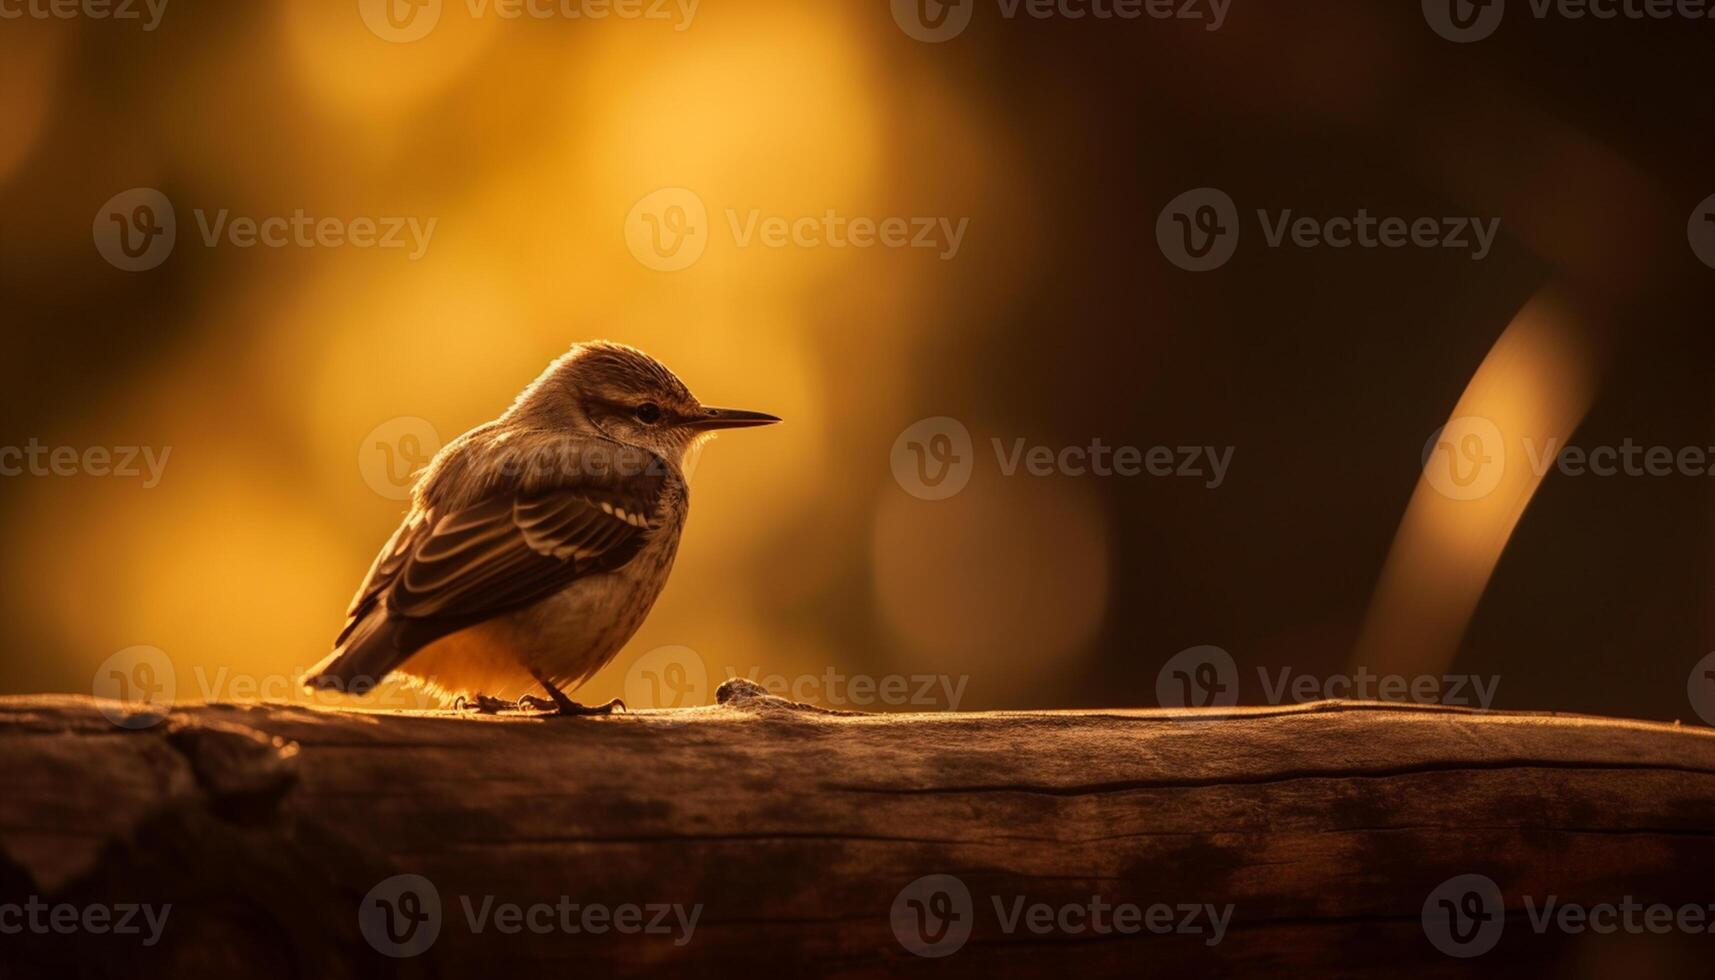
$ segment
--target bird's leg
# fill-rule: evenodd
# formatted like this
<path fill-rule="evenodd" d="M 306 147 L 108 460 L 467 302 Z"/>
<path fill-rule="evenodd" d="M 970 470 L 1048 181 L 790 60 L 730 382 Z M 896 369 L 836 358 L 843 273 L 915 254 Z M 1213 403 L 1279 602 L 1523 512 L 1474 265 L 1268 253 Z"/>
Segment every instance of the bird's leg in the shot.
<path fill-rule="evenodd" d="M 461 695 L 455 700 L 454 705 L 455 710 L 469 711 L 480 714 L 495 714 L 512 709 L 516 706 L 511 702 L 479 693 L 473 693 L 469 695 Z"/>
<path fill-rule="evenodd" d="M 568 697 L 538 670 L 531 669 L 532 675 L 548 694 L 552 701 L 552 710 L 561 717 L 600 715 L 609 715 L 616 709 L 625 710 L 624 702 L 616 698 L 604 705 L 592 707 L 579 704 Z M 543 704 L 542 699 L 526 696 L 533 705 Z M 520 705 L 525 704 L 525 698 L 520 698 Z"/>

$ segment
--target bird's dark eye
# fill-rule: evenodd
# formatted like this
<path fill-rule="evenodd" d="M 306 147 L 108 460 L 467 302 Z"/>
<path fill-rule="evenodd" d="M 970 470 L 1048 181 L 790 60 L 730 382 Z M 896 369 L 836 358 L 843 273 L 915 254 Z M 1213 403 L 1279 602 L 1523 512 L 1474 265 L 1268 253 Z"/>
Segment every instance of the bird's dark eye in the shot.
<path fill-rule="evenodd" d="M 638 420 L 647 424 L 652 424 L 660 420 L 662 416 L 662 409 L 654 403 L 644 403 L 635 408 L 635 415 Z"/>

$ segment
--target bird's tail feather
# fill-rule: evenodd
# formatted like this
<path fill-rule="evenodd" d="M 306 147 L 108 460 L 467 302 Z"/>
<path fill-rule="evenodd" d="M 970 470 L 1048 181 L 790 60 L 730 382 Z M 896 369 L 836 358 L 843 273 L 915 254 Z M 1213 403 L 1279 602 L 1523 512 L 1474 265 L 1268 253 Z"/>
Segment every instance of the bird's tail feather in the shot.
<path fill-rule="evenodd" d="M 373 611 L 357 623 L 330 654 L 307 672 L 302 681 L 306 688 L 362 695 L 372 690 L 410 655 L 401 651 L 397 636 L 386 615 Z"/>

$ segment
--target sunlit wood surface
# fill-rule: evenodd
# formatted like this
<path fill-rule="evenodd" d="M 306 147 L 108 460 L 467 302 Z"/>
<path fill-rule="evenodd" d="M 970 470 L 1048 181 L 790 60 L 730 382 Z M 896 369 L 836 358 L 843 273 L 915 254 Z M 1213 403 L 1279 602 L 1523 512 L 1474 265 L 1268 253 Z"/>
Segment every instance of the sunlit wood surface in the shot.
<path fill-rule="evenodd" d="M 1129 975 L 1517 975 L 1610 960 L 1629 938 L 1533 933 L 1517 896 L 1555 894 L 1563 901 L 1708 902 L 1715 873 L 1715 735 L 1708 730 L 1597 718 L 1339 702 L 1207 712 L 1146 710 L 840 716 L 766 697 L 736 681 L 714 707 L 575 719 L 337 712 L 268 705 L 189 707 L 135 733 L 114 728 L 87 697 L 0 698 L 0 901 L 172 902 L 172 924 L 159 946 L 6 936 L 6 975 L 247 976 L 588 976 L 747 970 L 778 974 Z M 1008 936 L 996 925 L 992 897 L 1084 903 L 1098 893 L 1106 903 L 1234 903 L 1230 932 L 1214 947 L 1197 936 Z M 679 948 L 666 938 L 470 933 L 457 897 L 495 895 L 500 902 L 702 903 L 694 940 Z M 1500 947 L 1474 961 L 1445 958 L 1425 940 L 1419 914 L 1430 889 L 1461 873 L 1485 873 L 1502 887 L 1510 914 Z M 374 884 L 398 873 L 423 874 L 438 886 L 447 920 L 433 949 L 416 959 L 384 959 L 359 936 L 357 907 Z M 931 872 L 958 875 L 976 901 L 974 933 L 955 955 L 934 961 L 907 953 L 890 927 L 890 908 L 905 885 Z M 1708 956 L 1707 936 L 1646 936 L 1637 976 Z"/>

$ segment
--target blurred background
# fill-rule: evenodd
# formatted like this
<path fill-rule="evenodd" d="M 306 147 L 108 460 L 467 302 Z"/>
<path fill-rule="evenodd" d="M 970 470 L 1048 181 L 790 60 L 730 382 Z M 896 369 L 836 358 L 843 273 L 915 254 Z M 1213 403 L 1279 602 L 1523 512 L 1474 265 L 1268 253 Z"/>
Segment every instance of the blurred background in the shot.
<path fill-rule="evenodd" d="M 1536 19 L 1516 10 L 1491 38 L 1459 45 L 1436 35 L 1417 4 L 1235 2 L 1218 32 L 1199 21 L 1005 18 L 991 2 L 944 43 L 917 40 L 885 2 L 713 2 L 649 17 L 515 18 L 449 0 L 425 34 L 351 1 L 235 4 L 172 0 L 155 30 L 112 19 L 0 21 L 0 306 L 6 351 L 0 444 L 171 448 L 159 479 L 25 474 L 0 478 L 2 692 L 89 691 L 104 661 L 139 644 L 166 652 L 182 698 L 243 696 L 233 678 L 289 678 L 324 656 L 367 564 L 403 514 L 401 468 L 500 410 L 571 342 L 602 337 L 641 346 L 674 368 L 705 402 L 774 411 L 788 424 L 716 440 L 694 468 L 692 515 L 672 582 L 637 638 L 578 698 L 597 702 L 667 681 L 678 703 L 702 702 L 723 675 L 964 677 L 958 708 L 1154 706 L 1161 665 L 1193 645 L 1226 649 L 1247 678 L 1241 701 L 1262 701 L 1256 668 L 1323 677 L 1356 669 L 1498 677 L 1496 705 L 1692 720 L 1687 674 L 1715 645 L 1715 477 L 1528 477 L 1521 465 L 1489 502 L 1460 509 L 1422 485 L 1425 442 L 1456 414 L 1492 417 L 1505 432 L 1597 445 L 1715 446 L 1709 270 L 1687 244 L 1688 219 L 1715 189 L 1709 22 Z M 1493 250 L 1268 247 L 1254 211 L 1348 217 L 1498 217 Z M 992 440 L 1042 446 L 1233 447 L 1226 479 L 1003 475 Z M 228 216 L 434 220 L 426 249 L 207 245 L 200 226 Z M 840 216 L 968 221 L 956 250 L 743 244 L 748 217 Z M 1244 227 L 1232 261 L 1208 273 L 1182 271 L 1156 243 L 1157 217 L 1184 191 L 1208 186 L 1232 196 Z M 894 476 L 896 443 L 921 418 L 958 419 L 976 455 L 967 487 L 947 500 L 921 499 Z M 154 268 L 126 272 L 97 249 L 115 197 L 143 187 L 172 202 L 177 243 Z M 638 213 L 664 187 L 707 208 L 696 260 L 671 271 L 639 249 L 640 234 L 685 228 L 684 212 Z M 796 694 L 863 708 L 829 693 L 819 680 Z"/>

